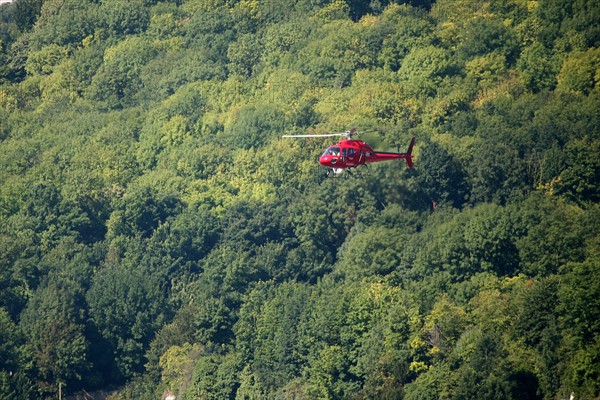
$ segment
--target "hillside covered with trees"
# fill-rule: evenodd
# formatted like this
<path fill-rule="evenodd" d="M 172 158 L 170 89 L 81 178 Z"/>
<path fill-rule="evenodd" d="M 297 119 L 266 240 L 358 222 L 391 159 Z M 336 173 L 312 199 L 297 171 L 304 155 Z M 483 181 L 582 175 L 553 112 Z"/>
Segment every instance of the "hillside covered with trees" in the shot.
<path fill-rule="evenodd" d="M 180 399 L 567 399 L 599 399 L 600 385 L 600 2 L 593 0 L 20 0 L 0 6 L 0 399 L 47 399 L 101 390 L 111 392 L 110 400 L 163 398 L 168 392 Z M 332 139 L 281 139 L 282 134 L 331 133 L 355 127 L 373 132 L 363 138 L 378 149 L 390 150 L 416 137 L 414 170 L 397 161 L 365 167 L 365 176 L 329 177 L 316 160 Z"/>

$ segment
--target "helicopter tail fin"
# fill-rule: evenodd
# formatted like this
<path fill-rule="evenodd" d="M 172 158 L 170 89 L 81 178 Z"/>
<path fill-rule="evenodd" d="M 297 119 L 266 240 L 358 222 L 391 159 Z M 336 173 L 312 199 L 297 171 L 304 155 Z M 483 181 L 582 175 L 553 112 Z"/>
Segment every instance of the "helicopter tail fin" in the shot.
<path fill-rule="evenodd" d="M 406 161 L 409 168 L 413 168 L 412 152 L 415 142 L 415 137 L 412 137 L 411 141 L 407 150 L 406 153 L 402 153 L 403 157 Z"/>

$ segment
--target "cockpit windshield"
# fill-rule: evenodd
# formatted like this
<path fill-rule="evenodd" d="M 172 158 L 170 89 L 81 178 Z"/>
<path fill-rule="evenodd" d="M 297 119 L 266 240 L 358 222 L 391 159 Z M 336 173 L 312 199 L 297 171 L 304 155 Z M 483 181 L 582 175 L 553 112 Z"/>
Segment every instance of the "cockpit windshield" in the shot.
<path fill-rule="evenodd" d="M 323 156 L 328 155 L 339 156 L 340 154 L 340 148 L 336 147 L 329 147 L 331 148 L 327 148 L 323 154 Z"/>

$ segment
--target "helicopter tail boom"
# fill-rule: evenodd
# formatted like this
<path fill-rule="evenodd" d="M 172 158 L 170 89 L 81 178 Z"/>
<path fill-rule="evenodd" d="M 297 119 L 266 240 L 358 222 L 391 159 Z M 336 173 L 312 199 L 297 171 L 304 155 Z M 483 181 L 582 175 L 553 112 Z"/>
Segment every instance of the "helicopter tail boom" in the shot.
<path fill-rule="evenodd" d="M 415 144 L 415 138 L 413 137 L 410 142 L 406 151 L 406 153 L 400 153 L 399 147 L 397 153 L 393 153 L 381 152 L 371 153 L 371 156 L 367 156 L 366 162 L 370 163 L 375 162 L 393 160 L 397 160 L 402 158 L 406 160 L 406 165 L 407 163 L 409 169 L 413 167 L 412 154 L 412 150 Z"/>
<path fill-rule="evenodd" d="M 409 168 L 413 168 L 412 152 L 415 142 L 415 137 L 412 137 L 411 141 L 407 150 L 405 153 L 400 152 L 398 145 L 398 152 L 396 153 L 379 152 L 375 153 L 375 157 L 367 162 L 373 162 L 390 160 L 397 159 L 405 159 L 407 164 Z"/>

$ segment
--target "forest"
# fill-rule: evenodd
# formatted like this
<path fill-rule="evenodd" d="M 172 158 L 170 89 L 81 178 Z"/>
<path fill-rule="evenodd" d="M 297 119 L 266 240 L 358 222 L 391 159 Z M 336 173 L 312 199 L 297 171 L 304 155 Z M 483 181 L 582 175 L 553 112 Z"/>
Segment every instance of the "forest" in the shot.
<path fill-rule="evenodd" d="M 600 399 L 600 2 L 592 0 L 17 0 L 0 6 L 0 399 L 51 399 L 97 393 L 110 400 L 165 399 L 394 399 L 417 400 L 452 399 Z M 393 151 L 416 137 L 413 170 L 400 160 L 362 167 L 363 175 L 328 176 L 317 158 L 336 138 L 288 139 L 281 135 L 338 133 L 354 127 L 371 132 L 360 137 L 379 150 Z"/>

